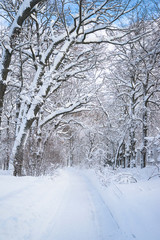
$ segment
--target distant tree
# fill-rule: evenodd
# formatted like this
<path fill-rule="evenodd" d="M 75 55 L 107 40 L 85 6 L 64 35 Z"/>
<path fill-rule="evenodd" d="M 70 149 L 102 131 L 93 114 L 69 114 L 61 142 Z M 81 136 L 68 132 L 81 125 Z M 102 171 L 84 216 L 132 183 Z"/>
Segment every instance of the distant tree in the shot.
<path fill-rule="evenodd" d="M 145 39 L 143 39 L 143 42 L 139 42 L 140 49 L 140 53 L 139 57 L 140 61 L 140 66 L 141 72 L 139 78 L 140 84 L 141 82 L 142 98 L 142 140 L 143 144 L 142 151 L 142 167 L 146 167 L 147 155 L 147 141 L 149 126 L 148 118 L 149 116 L 149 106 L 155 105 L 159 106 L 159 104 L 156 100 L 156 95 L 159 93 L 160 89 L 160 80 L 158 74 L 159 62 L 160 50 L 159 52 L 160 46 L 159 36 L 157 39 L 157 33 L 159 33 L 159 26 L 154 23 L 150 26 L 152 27 L 154 25 L 156 32 L 153 31 L 152 35 Z"/>
<path fill-rule="evenodd" d="M 119 46 L 115 48 L 111 56 L 111 74 L 110 78 L 115 79 L 115 86 L 117 89 L 117 94 L 118 98 L 121 103 L 124 107 L 124 112 L 123 116 L 127 117 L 124 122 L 125 126 L 125 133 L 122 137 L 122 140 L 118 146 L 118 151 L 116 156 L 119 157 L 119 150 L 120 152 L 122 147 L 123 149 L 125 144 L 126 151 L 123 150 L 123 154 L 126 155 L 127 163 L 126 161 L 125 166 L 132 166 L 135 164 L 136 152 L 136 139 L 139 139 L 139 136 L 142 136 L 142 162 L 141 166 L 144 167 L 146 166 L 147 156 L 147 142 L 148 132 L 150 125 L 148 120 L 150 108 L 152 106 L 159 106 L 159 103 L 157 101 L 157 96 L 159 96 L 159 78 L 157 74 L 158 73 L 159 51 L 159 28 L 157 22 L 151 20 L 141 21 L 133 24 L 138 27 L 136 27 L 136 31 L 131 33 L 136 35 L 142 33 L 147 33 L 139 40 L 134 43 L 131 43 L 124 46 Z M 141 131 L 137 131 L 137 138 L 136 135 L 136 131 L 137 127 Z M 140 126 L 140 122 L 142 126 L 142 131 L 138 126 Z"/>

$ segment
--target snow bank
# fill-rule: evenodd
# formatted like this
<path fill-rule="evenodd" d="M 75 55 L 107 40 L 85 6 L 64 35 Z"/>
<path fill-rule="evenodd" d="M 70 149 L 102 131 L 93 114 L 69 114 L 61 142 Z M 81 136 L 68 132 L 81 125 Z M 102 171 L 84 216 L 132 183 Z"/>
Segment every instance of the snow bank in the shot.
<path fill-rule="evenodd" d="M 148 167 L 144 169 L 120 169 L 117 171 L 107 170 L 102 173 L 101 171 L 96 176 L 94 172 L 87 173 L 88 176 L 97 188 L 101 194 L 104 200 L 109 207 L 114 217 L 118 223 L 121 229 L 125 232 L 132 235 L 136 240 L 152 240 L 150 239 L 159 240 L 160 238 L 160 210 L 159 206 L 160 200 L 160 178 L 156 175 L 157 169 L 154 167 Z M 127 184 L 126 185 L 127 181 L 123 183 L 115 181 L 119 175 L 126 176 L 128 173 L 132 178 L 137 180 L 133 183 Z M 148 180 L 151 176 L 154 176 L 154 172 L 157 177 L 154 177 Z"/>

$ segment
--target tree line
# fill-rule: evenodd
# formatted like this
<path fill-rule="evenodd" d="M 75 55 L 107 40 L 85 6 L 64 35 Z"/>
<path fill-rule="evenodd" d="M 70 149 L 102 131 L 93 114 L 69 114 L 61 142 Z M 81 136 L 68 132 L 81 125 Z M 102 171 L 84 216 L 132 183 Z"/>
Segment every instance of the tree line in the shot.
<path fill-rule="evenodd" d="M 135 166 L 137 150 L 139 146 L 142 156 L 141 165 L 145 168 L 147 160 L 148 136 L 158 134 L 158 123 L 152 124 L 152 111 L 157 121 L 159 113 L 159 51 L 160 47 L 159 10 L 158 2 L 154 1 L 150 6 L 145 7 L 145 1 L 103 1 L 88 1 L 44 0 L 16 1 L 9 0 L 0 2 L 0 15 L 5 20 L 1 29 L 1 57 L 0 80 L 0 117 L 1 167 L 6 170 L 11 164 L 14 176 L 45 174 L 48 170 L 62 165 L 83 164 L 90 166 L 97 164 L 105 166 L 108 164 L 112 165 Z"/>

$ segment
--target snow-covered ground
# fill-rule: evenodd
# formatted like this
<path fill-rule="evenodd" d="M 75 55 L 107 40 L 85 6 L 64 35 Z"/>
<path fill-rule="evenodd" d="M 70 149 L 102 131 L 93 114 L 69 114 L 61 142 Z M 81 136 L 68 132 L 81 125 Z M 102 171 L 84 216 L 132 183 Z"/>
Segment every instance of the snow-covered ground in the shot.
<path fill-rule="evenodd" d="M 153 169 L 149 168 L 144 170 L 134 170 L 134 173 L 118 172 L 98 171 L 96 176 L 94 171 L 69 168 L 60 170 L 57 175 L 50 177 L 49 176 L 36 178 L 32 177 L 25 177 L 17 178 L 7 175 L 0 175 L 0 240 L 81 240 L 152 240 L 160 240 L 160 177 L 154 177 L 148 181 L 147 179 L 152 175 Z M 126 182 L 135 182 L 126 184 Z"/>

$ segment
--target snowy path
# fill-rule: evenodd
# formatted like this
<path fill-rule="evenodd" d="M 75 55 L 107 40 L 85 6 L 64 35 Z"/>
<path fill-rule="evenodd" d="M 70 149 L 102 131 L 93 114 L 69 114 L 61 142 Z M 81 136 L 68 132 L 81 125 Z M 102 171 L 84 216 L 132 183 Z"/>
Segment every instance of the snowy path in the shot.
<path fill-rule="evenodd" d="M 49 240 L 53 239 L 60 240 L 66 239 L 67 240 L 87 240 L 91 239 L 94 240 L 121 239 L 121 234 L 118 227 L 111 214 L 98 193 L 89 180 L 84 176 L 80 174 L 76 173 L 71 169 L 68 173 L 68 182 L 67 187 L 64 192 L 63 199 L 61 203 L 57 212 L 56 216 L 53 217 L 53 221 L 47 230 L 47 232 L 42 239 L 44 239 L 44 237 Z"/>
<path fill-rule="evenodd" d="M 12 184 L 8 183 L 13 187 L 8 189 L 0 185 L 2 192 L 0 195 L 0 240 L 80 240 L 121 240 L 132 239 L 131 236 L 128 238 L 122 234 L 108 207 L 106 205 L 98 192 L 87 177 L 82 173 L 72 169 L 66 170 L 59 176 L 53 180 L 45 178 L 22 178 L 22 179 L 10 177 Z"/>

